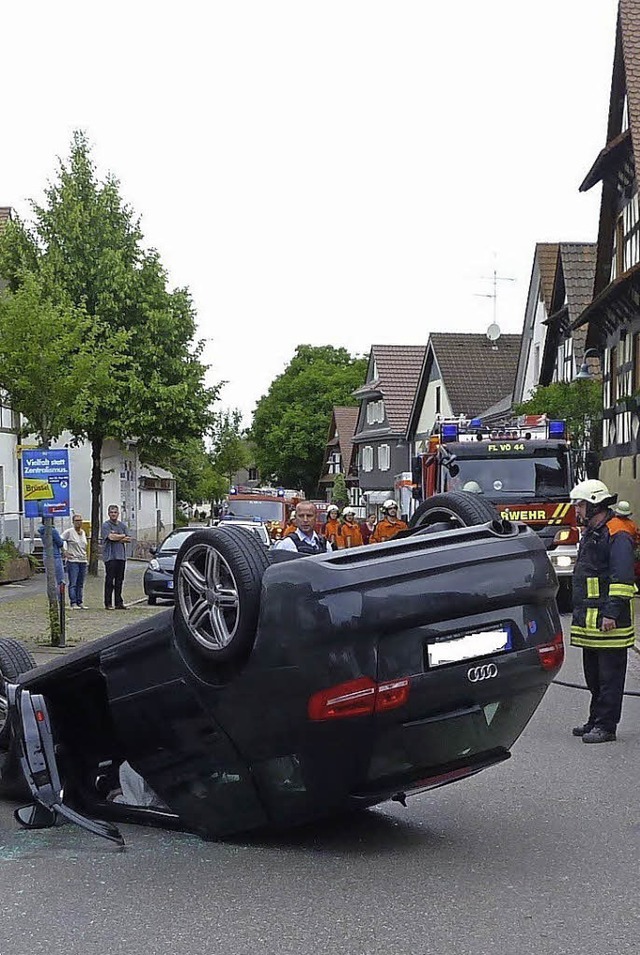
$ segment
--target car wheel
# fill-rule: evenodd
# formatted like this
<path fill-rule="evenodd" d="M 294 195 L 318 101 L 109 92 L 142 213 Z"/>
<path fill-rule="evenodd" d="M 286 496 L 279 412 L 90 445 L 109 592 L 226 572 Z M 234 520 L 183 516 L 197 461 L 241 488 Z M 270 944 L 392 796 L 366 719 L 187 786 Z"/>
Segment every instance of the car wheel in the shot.
<path fill-rule="evenodd" d="M 492 504 L 478 495 L 467 492 L 449 492 L 435 495 L 424 501 L 418 508 L 410 520 L 410 528 L 417 528 L 439 523 L 447 523 L 452 527 L 463 527 L 483 524 L 499 519 L 499 514 Z"/>
<path fill-rule="evenodd" d="M 176 595 L 175 599 L 174 624 L 177 634 L 211 662 L 224 663 L 238 660 L 248 653 L 253 645 L 258 617 L 262 576 L 269 564 L 267 552 L 253 534 L 243 529 L 218 527 L 204 531 L 194 532 L 182 546 L 177 557 L 174 576 Z"/>
<path fill-rule="evenodd" d="M 7 749 L 10 739 L 10 728 L 8 720 L 8 706 L 5 686 L 7 682 L 14 682 L 23 673 L 35 667 L 36 663 L 29 651 L 18 641 L 8 638 L 0 638 L 0 749 Z"/>
<path fill-rule="evenodd" d="M 152 606 L 157 604 L 157 597 L 154 595 L 148 595 L 148 605 L 152 605 Z"/>

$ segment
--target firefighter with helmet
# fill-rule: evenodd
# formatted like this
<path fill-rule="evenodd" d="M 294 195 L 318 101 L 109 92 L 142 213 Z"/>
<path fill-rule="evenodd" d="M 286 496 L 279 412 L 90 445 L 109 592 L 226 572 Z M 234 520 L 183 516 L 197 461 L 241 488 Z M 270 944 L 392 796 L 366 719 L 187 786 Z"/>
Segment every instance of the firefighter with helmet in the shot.
<path fill-rule="evenodd" d="M 339 532 L 340 526 L 338 518 L 339 516 L 339 507 L 331 503 L 327 509 L 327 518 L 324 530 L 324 535 L 326 539 L 333 547 L 337 546 L 337 537 Z"/>
<path fill-rule="evenodd" d="M 408 526 L 405 522 L 398 518 L 398 506 L 396 501 L 392 499 L 387 499 L 382 506 L 383 518 L 379 521 L 370 537 L 369 543 L 372 544 L 389 540 L 396 536 L 400 531 L 406 530 Z"/>
<path fill-rule="evenodd" d="M 343 522 L 339 530 L 337 538 L 337 545 L 338 549 L 348 549 L 354 547 L 363 545 L 363 540 L 361 530 L 355 519 L 356 514 L 355 507 L 348 506 L 343 509 L 342 514 Z"/>
<path fill-rule="evenodd" d="M 281 536 L 284 538 L 295 532 L 297 530 L 296 517 L 296 511 L 297 510 L 293 509 L 289 516 L 288 522 Z"/>
<path fill-rule="evenodd" d="M 627 522 L 616 515 L 612 508 L 617 498 L 602 481 L 591 479 L 577 484 L 570 493 L 570 498 L 575 507 L 578 523 L 584 526 L 573 576 L 573 615 L 571 627 L 571 644 L 582 648 L 585 679 L 591 695 L 590 709 L 586 723 L 573 729 L 573 735 L 581 737 L 584 743 L 610 742 L 616 740 L 616 728 L 620 719 L 627 664 L 628 648 L 634 645 L 633 597 L 636 591 L 634 579 L 634 541 Z"/>

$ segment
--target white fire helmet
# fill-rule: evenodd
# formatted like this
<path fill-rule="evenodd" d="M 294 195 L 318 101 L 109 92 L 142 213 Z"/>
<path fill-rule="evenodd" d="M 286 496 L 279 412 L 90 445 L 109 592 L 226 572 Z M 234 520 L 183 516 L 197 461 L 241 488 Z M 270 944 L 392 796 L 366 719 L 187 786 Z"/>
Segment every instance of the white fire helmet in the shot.
<path fill-rule="evenodd" d="M 348 506 L 343 509 L 342 514 L 343 517 L 351 516 L 355 516 L 356 512 L 354 507 L 350 506 Z"/>
<path fill-rule="evenodd" d="M 382 510 L 386 512 L 393 508 L 398 509 L 398 505 L 396 501 L 392 499 L 387 499 L 382 506 Z"/>
<path fill-rule="evenodd" d="M 583 501 L 595 505 L 602 505 L 615 502 L 617 495 L 611 493 L 608 488 L 602 481 L 594 479 L 589 479 L 579 483 L 570 491 L 570 499 L 573 503 Z"/>
<path fill-rule="evenodd" d="M 479 494 L 483 493 L 481 486 L 476 481 L 472 480 L 465 483 L 462 487 L 462 491 L 469 493 Z"/>
<path fill-rule="evenodd" d="M 336 517 L 339 513 L 339 508 L 336 504 L 331 504 L 327 509 L 327 515 L 329 516 L 333 512 L 335 512 Z"/>
<path fill-rule="evenodd" d="M 618 516 L 622 518 L 628 518 L 632 516 L 632 512 L 631 507 L 628 501 L 622 500 L 612 507 L 613 512 Z"/>

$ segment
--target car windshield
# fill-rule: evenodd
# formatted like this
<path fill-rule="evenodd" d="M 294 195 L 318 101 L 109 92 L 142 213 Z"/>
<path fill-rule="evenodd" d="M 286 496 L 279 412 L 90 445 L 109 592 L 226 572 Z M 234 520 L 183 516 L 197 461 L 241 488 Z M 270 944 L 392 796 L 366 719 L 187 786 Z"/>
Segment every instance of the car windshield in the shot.
<path fill-rule="evenodd" d="M 446 474 L 444 491 L 462 490 L 465 483 L 473 481 L 479 485 L 483 493 L 491 499 L 503 499 L 510 496 L 537 498 L 549 498 L 568 499 L 570 489 L 569 484 L 570 478 L 566 454 L 526 457 L 511 457 L 473 458 L 461 459 L 459 456 L 455 462 L 459 469 L 455 476 Z"/>
<path fill-rule="evenodd" d="M 194 529 L 183 529 L 169 535 L 161 545 L 158 552 L 160 554 L 176 553 L 184 542 L 194 531 Z"/>
<path fill-rule="evenodd" d="M 283 520 L 283 512 L 284 504 L 278 501 L 264 501 L 242 500 L 234 499 L 229 501 L 228 509 L 225 514 L 225 517 L 233 517 L 266 522 Z"/>

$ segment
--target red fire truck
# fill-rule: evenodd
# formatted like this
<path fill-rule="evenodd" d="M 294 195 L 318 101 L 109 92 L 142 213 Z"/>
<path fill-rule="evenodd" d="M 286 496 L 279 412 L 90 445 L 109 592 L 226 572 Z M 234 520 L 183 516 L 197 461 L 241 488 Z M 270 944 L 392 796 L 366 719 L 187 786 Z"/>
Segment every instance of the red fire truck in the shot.
<path fill-rule="evenodd" d="M 261 521 L 268 527 L 270 535 L 273 539 L 277 538 L 282 530 L 287 526 L 291 512 L 295 509 L 296 504 L 304 498 L 304 493 L 299 490 L 269 487 L 255 488 L 240 486 L 230 487 L 229 493 L 224 503 L 224 516 Z"/>
<path fill-rule="evenodd" d="M 428 499 L 438 493 L 457 490 L 467 490 L 479 493 L 494 504 L 504 518 L 532 525 L 543 540 L 560 581 L 558 601 L 562 611 L 570 609 L 572 576 L 576 558 L 579 535 L 574 507 L 570 504 L 569 494 L 574 482 L 571 456 L 565 421 L 548 419 L 545 415 L 526 415 L 499 426 L 485 425 L 480 418 L 438 418 L 429 439 L 427 450 L 413 460 L 414 497 L 424 502 L 420 507 L 428 510 Z"/>

